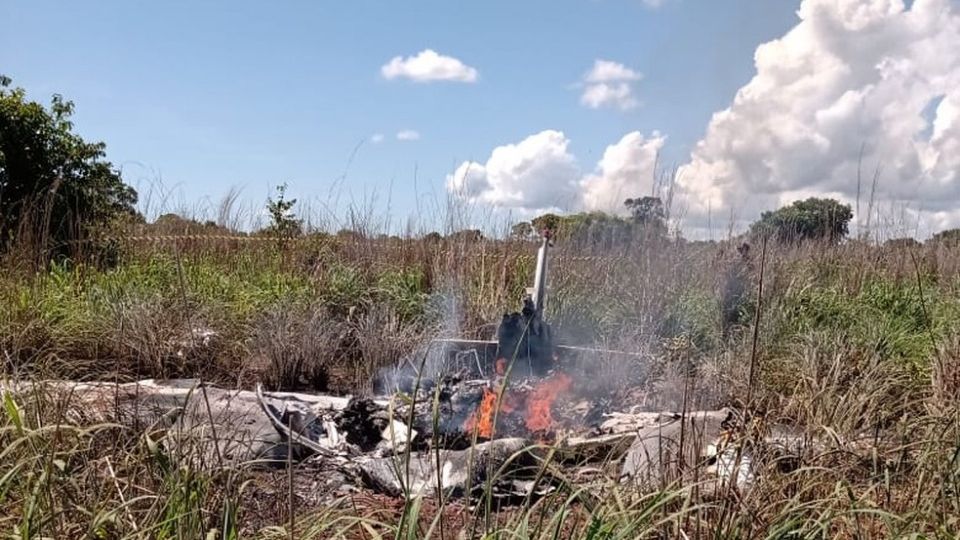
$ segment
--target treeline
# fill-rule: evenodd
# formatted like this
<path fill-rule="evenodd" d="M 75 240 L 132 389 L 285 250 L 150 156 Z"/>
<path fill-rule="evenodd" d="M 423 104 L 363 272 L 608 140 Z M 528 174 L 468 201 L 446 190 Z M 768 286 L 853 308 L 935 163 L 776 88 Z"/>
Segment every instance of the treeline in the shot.
<path fill-rule="evenodd" d="M 581 241 L 595 244 L 616 246 L 635 241 L 648 242 L 666 241 L 672 238 L 667 223 L 667 215 L 662 201 L 659 197 L 648 196 L 636 199 L 625 199 L 624 204 L 626 217 L 598 212 L 589 212 L 566 215 L 544 214 L 530 221 L 518 223 L 512 229 L 511 236 L 515 238 L 534 238 L 546 230 L 559 238 L 574 242 Z M 756 238 L 763 236 L 771 237 L 783 243 L 792 243 L 810 240 L 839 242 L 848 236 L 849 224 L 853 216 L 850 206 L 831 199 L 809 198 L 773 211 L 764 212 L 758 221 L 754 222 L 743 236 Z M 673 231 L 673 239 L 681 240 L 679 231 Z"/>
<path fill-rule="evenodd" d="M 0 75 L 0 256 L 16 255 L 42 266 L 53 258 L 105 258 L 111 254 L 110 232 L 130 229 L 165 234 L 236 233 L 212 222 L 201 223 L 168 213 L 150 224 L 136 211 L 137 192 L 123 181 L 120 171 L 106 158 L 106 144 L 86 141 L 75 132 L 71 119 L 74 104 L 55 94 L 48 106 L 27 99 L 24 89 L 12 87 L 10 78 Z M 623 216 L 594 212 L 565 215 L 547 214 L 513 225 L 510 236 L 515 239 L 536 239 L 544 230 L 568 242 L 600 249 L 681 239 L 678 232 L 668 230 L 669 210 L 658 196 L 625 199 Z M 784 242 L 815 240 L 835 243 L 847 238 L 853 213 L 850 206 L 831 199 L 810 198 L 761 215 L 745 235 L 752 237 L 765 236 Z M 270 223 L 252 234 L 275 236 L 279 242 L 306 234 L 295 210 L 296 200 L 287 197 L 285 184 L 265 204 Z M 444 236 L 435 232 L 424 235 L 426 241 L 445 239 L 469 241 L 483 238 L 480 230 L 463 230 Z M 960 228 L 934 234 L 933 242 L 960 244 Z M 357 231 L 341 230 L 337 236 L 358 235 Z M 916 240 L 898 239 L 903 245 Z"/>

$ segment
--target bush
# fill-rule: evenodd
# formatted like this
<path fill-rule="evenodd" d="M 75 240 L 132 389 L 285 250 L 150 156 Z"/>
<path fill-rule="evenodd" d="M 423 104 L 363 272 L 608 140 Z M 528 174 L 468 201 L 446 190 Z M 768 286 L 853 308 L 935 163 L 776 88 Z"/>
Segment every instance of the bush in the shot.
<path fill-rule="evenodd" d="M 75 133 L 70 118 L 74 105 L 58 95 L 54 95 L 49 109 L 27 99 L 23 88 L 9 89 L 10 79 L 0 76 L 0 252 L 8 251 L 15 241 L 31 249 L 37 263 L 58 257 L 79 255 L 86 247 L 83 243 L 119 220 L 135 216 L 136 191 L 122 182 L 119 172 L 105 158 L 105 145 L 101 143 L 88 143 Z"/>
<path fill-rule="evenodd" d="M 916 284 L 898 282 L 886 277 L 874 276 L 866 279 L 857 292 L 848 290 L 838 283 L 826 283 L 789 290 L 780 301 L 785 318 L 777 323 L 784 333 L 777 341 L 788 342 L 810 334 L 826 332 L 843 338 L 864 350 L 888 359 L 896 359 L 916 373 L 923 372 L 929 367 L 929 359 L 935 354 L 935 341 L 949 334 L 951 325 L 957 320 L 957 301 L 948 299 L 931 283 L 924 283 L 923 298 Z"/>
<path fill-rule="evenodd" d="M 299 389 L 326 390 L 328 382 L 328 369 L 339 359 L 341 342 L 348 333 L 343 323 L 332 318 L 325 309 L 315 306 L 298 307 L 280 304 L 265 313 L 253 324 L 250 350 L 256 368 L 265 387 L 276 390 L 294 390 Z"/>
<path fill-rule="evenodd" d="M 426 291 L 426 280 L 422 271 L 418 269 L 400 269 L 384 271 L 377 279 L 376 289 L 378 298 L 392 308 L 404 322 L 410 322 L 423 315 L 425 305 L 428 295 Z"/>
<path fill-rule="evenodd" d="M 335 263 L 329 267 L 322 279 L 321 288 L 321 296 L 325 305 L 336 317 L 347 318 L 358 309 L 366 308 L 370 301 L 370 290 L 364 275 L 358 268 L 342 263 Z"/>

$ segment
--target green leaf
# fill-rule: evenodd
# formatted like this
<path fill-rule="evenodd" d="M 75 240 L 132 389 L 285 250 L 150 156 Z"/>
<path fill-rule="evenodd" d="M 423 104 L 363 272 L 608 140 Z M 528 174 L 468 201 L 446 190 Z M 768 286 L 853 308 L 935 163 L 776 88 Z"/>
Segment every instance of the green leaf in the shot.
<path fill-rule="evenodd" d="M 8 417 L 16 428 L 19 435 L 23 435 L 24 432 L 22 419 L 20 411 L 10 392 L 4 392 L 4 396 L 3 398 L 5 411 Z"/>

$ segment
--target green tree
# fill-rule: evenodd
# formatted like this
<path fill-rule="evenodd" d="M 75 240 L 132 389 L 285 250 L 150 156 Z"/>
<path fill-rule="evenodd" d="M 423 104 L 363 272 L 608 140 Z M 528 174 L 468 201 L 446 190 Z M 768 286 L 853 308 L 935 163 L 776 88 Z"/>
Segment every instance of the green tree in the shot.
<path fill-rule="evenodd" d="M 472 242 L 478 242 L 484 239 L 482 232 L 477 229 L 464 229 L 459 231 L 454 232 L 447 235 L 446 239 L 451 241 L 471 243 Z"/>
<path fill-rule="evenodd" d="M 120 174 L 105 157 L 105 144 L 101 142 L 88 143 L 75 133 L 70 118 L 74 109 L 73 103 L 55 94 L 48 108 L 27 99 L 23 88 L 11 88 L 11 79 L 0 75 L 0 252 L 9 250 L 15 242 L 34 249 L 39 263 L 53 257 L 79 254 L 84 240 L 93 239 L 121 218 L 135 216 L 136 191 L 122 182 Z"/>
<path fill-rule="evenodd" d="M 663 204 L 659 197 L 646 196 L 635 199 L 626 199 L 624 204 L 629 211 L 633 221 L 642 226 L 660 229 L 665 229 L 665 212 Z"/>
<path fill-rule="evenodd" d="M 599 212 L 583 212 L 560 216 L 553 214 L 545 214 L 534 219 L 531 223 L 535 231 L 539 232 L 546 230 L 552 232 L 555 238 L 580 246 L 594 248 L 609 248 L 627 246 L 634 238 L 634 233 L 638 228 L 633 222 L 617 216 Z"/>
<path fill-rule="evenodd" d="M 555 214 L 548 213 L 533 219 L 531 223 L 537 233 L 543 233 L 544 231 L 548 231 L 552 233 L 558 233 L 564 218 Z"/>
<path fill-rule="evenodd" d="M 293 209 L 297 202 L 297 199 L 286 199 L 287 184 L 285 183 L 276 187 L 277 194 L 276 198 L 270 197 L 267 202 L 266 208 L 270 217 L 271 222 L 266 231 L 268 233 L 276 236 L 278 240 L 278 244 L 282 247 L 286 240 L 298 236 L 302 233 L 302 220 L 298 219 L 294 213 Z"/>
<path fill-rule="evenodd" d="M 769 235 L 783 242 L 797 242 L 805 240 L 825 240 L 836 243 L 847 235 L 849 223 L 853 217 L 852 208 L 833 199 L 809 198 L 805 200 L 798 201 L 774 211 L 763 212 L 760 219 L 751 225 L 751 233 L 758 235 Z"/>
<path fill-rule="evenodd" d="M 630 213 L 631 220 L 640 230 L 638 231 L 644 240 L 654 240 L 666 237 L 667 231 L 666 214 L 662 200 L 658 197 L 645 196 L 637 199 L 626 199 L 624 204 Z"/>
<path fill-rule="evenodd" d="M 224 227 L 218 225 L 212 221 L 201 222 L 194 219 L 186 218 L 174 213 L 168 213 L 158 216 L 152 223 L 143 225 L 141 228 L 145 234 L 160 235 L 171 235 L 232 234 L 232 231 Z"/>
<path fill-rule="evenodd" d="M 896 249 L 911 249 L 919 247 L 923 244 L 911 237 L 904 237 L 902 238 L 895 238 L 886 240 L 883 245 L 885 248 Z"/>

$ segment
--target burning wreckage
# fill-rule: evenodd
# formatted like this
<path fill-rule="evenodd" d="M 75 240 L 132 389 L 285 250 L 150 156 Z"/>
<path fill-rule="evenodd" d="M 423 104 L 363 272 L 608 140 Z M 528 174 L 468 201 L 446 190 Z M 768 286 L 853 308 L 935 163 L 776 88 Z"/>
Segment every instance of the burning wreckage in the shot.
<path fill-rule="evenodd" d="M 375 399 L 276 392 L 228 390 L 192 381 L 144 381 L 126 384 L 74 383 L 64 390 L 81 405 L 71 408 L 86 420 L 111 420 L 137 427 L 167 446 L 197 460 L 275 466 L 308 459 L 385 494 L 473 496 L 483 492 L 502 498 L 527 497 L 571 485 L 611 479 L 654 487 L 693 474 L 702 485 L 704 477 L 726 485 L 748 486 L 754 479 L 751 452 L 757 446 L 740 444 L 749 425 L 733 410 L 674 413 L 613 410 L 608 399 L 599 398 L 590 360 L 597 355 L 618 355 L 628 361 L 639 355 L 556 344 L 544 317 L 549 238 L 544 238 L 538 252 L 535 279 L 519 313 L 504 315 L 494 341 L 438 340 L 379 382 Z M 787 451 L 786 438 L 754 433 L 749 438 Z"/>

